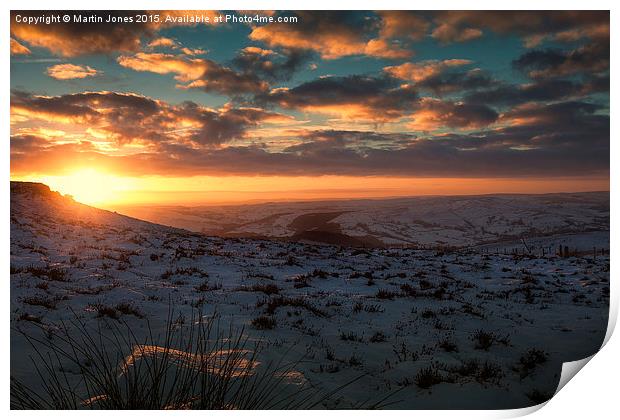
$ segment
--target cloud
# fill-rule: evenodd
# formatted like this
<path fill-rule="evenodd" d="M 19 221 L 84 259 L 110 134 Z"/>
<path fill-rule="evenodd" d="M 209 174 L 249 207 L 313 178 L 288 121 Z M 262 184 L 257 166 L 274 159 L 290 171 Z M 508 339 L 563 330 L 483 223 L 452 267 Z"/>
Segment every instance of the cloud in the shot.
<path fill-rule="evenodd" d="M 27 55 L 31 54 L 31 53 L 30 49 L 25 46 L 21 44 L 16 40 L 12 38 L 10 40 L 10 52 L 12 56 L 15 55 Z"/>
<path fill-rule="evenodd" d="M 313 58 L 315 54 L 311 51 L 298 49 L 288 50 L 279 53 L 269 49 L 250 46 L 243 48 L 233 60 L 232 64 L 243 73 L 255 75 L 262 79 L 268 80 L 272 82 L 279 81 L 288 81 L 293 75 Z"/>
<path fill-rule="evenodd" d="M 254 27 L 249 37 L 253 41 L 262 42 L 271 47 L 278 47 L 295 50 L 313 50 L 325 59 L 334 59 L 346 56 L 357 55 L 365 55 L 383 58 L 393 58 L 397 59 L 410 57 L 412 52 L 402 48 L 398 45 L 381 38 L 369 38 L 368 34 L 379 30 L 377 26 L 362 13 L 358 12 L 326 11 L 321 12 L 301 11 L 295 13 L 300 20 L 296 23 L 275 23 Z"/>
<path fill-rule="evenodd" d="M 98 76 L 102 73 L 89 66 L 81 65 L 77 65 L 68 63 L 66 64 L 60 64 L 49 67 L 48 68 L 46 73 L 51 77 L 58 80 L 79 79 Z"/>
<path fill-rule="evenodd" d="M 502 114 L 501 118 L 503 122 L 507 122 L 512 126 L 539 126 L 543 125 L 548 128 L 547 133 L 562 132 L 567 132 L 569 127 L 576 131 L 574 134 L 590 131 L 591 136 L 602 130 L 609 131 L 609 116 L 596 113 L 602 108 L 596 104 L 580 101 L 567 101 L 558 103 L 546 104 L 528 103 L 520 105 Z"/>
<path fill-rule="evenodd" d="M 164 144 L 185 144 L 193 147 L 206 146 L 216 146 L 237 139 L 243 139 L 249 129 L 261 123 L 291 123 L 292 117 L 258 108 L 225 106 L 219 109 L 212 109 L 190 102 L 174 105 L 133 93 L 100 91 L 102 92 L 86 92 L 56 96 L 40 96 L 22 92 L 14 92 L 11 97 L 11 115 L 21 117 L 23 123 L 36 120 L 38 124 L 59 124 L 75 130 L 83 130 L 86 137 L 120 145 L 133 143 L 144 146 L 156 146 L 160 147 Z"/>
<path fill-rule="evenodd" d="M 432 32 L 431 36 L 436 39 L 444 43 L 457 42 L 467 42 L 482 37 L 483 33 L 480 29 L 467 27 L 461 28 L 445 23 L 436 27 Z"/>
<path fill-rule="evenodd" d="M 425 37 L 430 26 L 430 22 L 418 12 L 398 11 L 378 11 L 377 13 L 381 19 L 380 37 L 384 39 L 397 38 L 408 38 L 416 41 L 420 41 Z"/>
<path fill-rule="evenodd" d="M 490 87 L 497 83 L 487 72 L 477 68 L 469 70 L 460 70 L 461 67 L 472 64 L 471 60 L 459 59 L 448 59 L 446 60 L 428 60 L 414 63 L 410 62 L 395 66 L 384 67 L 384 72 L 394 77 L 404 80 L 412 81 L 417 89 L 429 91 L 437 95 Z"/>
<path fill-rule="evenodd" d="M 486 72 L 478 68 L 464 71 L 460 69 L 464 66 L 468 66 L 474 62 L 464 59 L 448 59 L 444 60 L 428 60 L 417 62 L 409 62 L 396 66 L 388 66 L 383 69 L 387 74 L 400 79 L 414 82 L 416 89 L 429 91 L 437 95 L 441 95 L 455 92 L 466 91 L 494 86 L 498 83 Z"/>
<path fill-rule="evenodd" d="M 435 13 L 434 19 L 436 26 L 432 33 L 433 37 L 443 42 L 463 42 L 483 36 L 483 29 L 504 35 L 511 34 L 521 36 L 528 48 L 535 47 L 547 38 L 563 41 L 574 41 L 585 37 L 592 38 L 600 37 L 609 38 L 609 11 L 443 11 Z"/>
<path fill-rule="evenodd" d="M 152 49 L 155 48 L 161 47 L 166 48 L 176 49 L 180 47 L 180 44 L 176 41 L 170 38 L 164 37 L 160 37 L 155 39 L 148 43 L 147 47 Z"/>
<path fill-rule="evenodd" d="M 164 37 L 160 37 L 155 39 L 148 43 L 146 47 L 148 51 L 159 49 L 166 49 L 170 50 L 179 51 L 185 55 L 188 56 L 202 55 L 207 53 L 207 51 L 199 48 L 191 48 L 185 47 L 179 42 L 171 38 Z"/>
<path fill-rule="evenodd" d="M 400 79 L 413 81 L 414 82 L 420 82 L 424 80 L 437 75 L 451 68 L 468 65 L 472 63 L 472 61 L 464 59 L 448 59 L 446 60 L 428 60 L 417 62 L 409 62 L 396 66 L 385 67 L 384 71 L 391 75 Z"/>
<path fill-rule="evenodd" d="M 553 101 L 562 99 L 587 96 L 592 93 L 609 91 L 609 76 L 591 76 L 584 81 L 580 81 L 561 79 L 539 79 L 530 83 L 520 84 L 499 83 L 490 89 L 478 90 L 467 94 L 464 98 L 465 102 L 492 105 L 514 105 L 531 102 L 542 102 Z"/>
<path fill-rule="evenodd" d="M 176 86 L 184 89 L 193 88 L 199 88 L 209 92 L 215 92 L 233 96 L 248 93 L 257 93 L 268 89 L 267 83 L 250 73 L 241 73 L 208 59 L 190 57 L 182 54 L 178 55 L 159 53 L 141 53 L 130 56 L 118 56 L 117 61 L 120 65 L 137 71 L 150 72 L 161 74 L 175 74 L 174 78 L 181 83 Z"/>
<path fill-rule="evenodd" d="M 604 72 L 609 69 L 609 61 L 610 47 L 609 40 L 600 42 L 593 42 L 569 51 L 564 51 L 556 49 L 547 49 L 533 50 L 525 53 L 517 59 L 513 61 L 513 66 L 517 69 L 525 73 L 532 78 L 545 78 L 565 76 L 581 73 L 587 74 Z"/>
<path fill-rule="evenodd" d="M 128 24 L 90 23 L 52 23 L 48 25 L 38 25 L 16 22 L 15 15 L 19 14 L 23 17 L 33 17 L 40 16 L 46 12 L 40 11 L 11 11 L 11 35 L 16 38 L 25 42 L 34 47 L 45 48 L 55 54 L 65 57 L 72 57 L 89 54 L 106 54 L 114 52 L 134 52 L 140 49 L 142 38 L 148 39 L 154 36 L 155 28 L 151 24 L 135 22 Z M 138 12 L 132 11 L 82 11 L 80 12 L 67 12 L 71 14 L 81 14 L 87 16 L 96 15 L 106 19 L 108 14 L 121 18 L 133 16 Z"/>
<path fill-rule="evenodd" d="M 483 88 L 491 87 L 499 83 L 489 75 L 486 71 L 477 68 L 471 70 L 442 73 L 432 76 L 415 85 L 420 89 L 427 90 L 439 95 L 448 94 L 448 93 L 468 91 Z"/>
<path fill-rule="evenodd" d="M 609 40 L 610 34 L 610 25 L 604 23 L 583 27 L 579 27 L 558 32 L 553 35 L 553 39 L 557 41 L 569 43 L 578 41 L 584 38 L 588 38 L 597 41 L 602 41 Z"/>
<path fill-rule="evenodd" d="M 340 148 L 349 148 L 353 150 L 362 150 L 366 148 L 400 149 L 409 145 L 418 138 L 416 135 L 408 133 L 396 133 L 353 130 L 315 129 L 313 130 L 304 129 L 292 131 L 291 134 L 298 143 L 285 148 L 283 152 L 290 153 L 306 153 L 322 151 L 327 149 L 332 150 Z"/>
<path fill-rule="evenodd" d="M 200 79 L 207 69 L 210 63 L 209 61 L 201 59 L 191 58 L 182 55 L 178 55 L 159 53 L 145 53 L 141 52 L 131 56 L 126 56 L 122 55 L 117 58 L 117 62 L 122 66 L 136 71 L 147 72 L 151 72 L 159 74 L 175 74 L 175 79 L 181 82 L 188 83 Z"/>
<path fill-rule="evenodd" d="M 259 96 L 259 101 L 278 105 L 284 108 L 295 109 L 322 114 L 338 116 L 344 118 L 355 118 L 379 122 L 393 121 L 404 117 L 417 102 L 418 96 L 412 86 L 400 84 L 396 79 L 382 76 L 379 77 L 353 75 L 344 77 L 328 76 L 304 83 L 292 88 L 280 88 L 271 90 L 268 94 Z"/>
<path fill-rule="evenodd" d="M 369 76 L 353 75 L 342 77 L 330 76 L 321 78 L 290 88 L 282 88 L 274 89 L 265 95 L 259 95 L 258 99 L 259 103 L 269 103 L 288 109 L 292 109 L 338 117 L 344 120 L 351 119 L 376 123 L 403 122 L 413 129 L 426 131 L 446 127 L 465 129 L 484 127 L 496 121 L 498 116 L 497 112 L 483 104 L 447 101 L 429 97 L 420 98 L 415 85 L 403 84 L 396 79 L 386 76 Z"/>
<path fill-rule="evenodd" d="M 421 99 L 418 107 L 412 116 L 412 121 L 409 125 L 412 129 L 424 131 L 430 131 L 445 127 L 451 128 L 470 129 L 485 127 L 495 122 L 498 118 L 498 113 L 494 110 L 485 105 L 460 102 L 443 101 L 435 98 L 426 97 Z"/>

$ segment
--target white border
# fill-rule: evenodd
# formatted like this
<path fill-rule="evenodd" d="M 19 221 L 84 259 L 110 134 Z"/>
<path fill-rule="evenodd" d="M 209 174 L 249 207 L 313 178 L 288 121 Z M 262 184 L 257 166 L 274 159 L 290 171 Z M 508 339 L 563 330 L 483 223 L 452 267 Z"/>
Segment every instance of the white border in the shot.
<path fill-rule="evenodd" d="M 0 256 L 0 269 L 3 274 L 1 287 L 4 306 L 3 336 L 4 356 L 0 362 L 2 382 L 1 394 L 4 410 L 9 410 L 9 267 L 9 182 L 10 175 L 9 154 L 9 92 L 10 88 L 9 61 L 9 11 L 12 5 L 14 9 L 105 9 L 112 10 L 135 9 L 174 9 L 259 10 L 263 9 L 282 10 L 327 10 L 331 9 L 386 10 L 434 10 L 438 9 L 457 10 L 469 9 L 478 10 L 555 10 L 611 10 L 612 45 L 617 46 L 616 26 L 618 22 L 612 1 L 591 0 L 554 2 L 538 0 L 504 1 L 479 0 L 475 2 L 440 0 L 419 3 L 401 0 L 384 0 L 377 2 L 362 0 L 315 0 L 311 2 L 296 0 L 285 1 L 281 0 L 261 1 L 241 0 L 229 1 L 166 0 L 134 1 L 109 0 L 95 4 L 81 0 L 57 0 L 53 2 L 23 0 L 10 4 L 4 3 L 4 15 L 0 22 L 3 39 L 1 76 L 4 81 L 1 118 L 4 135 L 4 152 L 0 153 L 1 167 L 5 177 L 0 189 L 3 198 L 0 209 L 2 236 L 2 250 Z M 536 411 L 531 418 L 542 419 L 577 419 L 590 418 L 597 419 L 616 418 L 619 412 L 617 390 L 620 347 L 617 337 L 612 337 L 603 350 L 592 359 L 574 379 L 540 410 L 531 409 L 498 411 L 386 411 L 378 413 L 363 411 L 284 412 L 278 411 L 248 413 L 244 412 L 116 412 L 114 416 L 155 419 L 182 416 L 193 418 L 235 419 L 239 418 L 266 419 L 287 419 L 292 416 L 302 420 L 314 420 L 319 415 L 327 420 L 350 416 L 362 420 L 384 415 L 392 419 L 429 418 L 470 418 L 474 419 L 516 417 Z M 35 413 L 11 411 L 10 416 L 17 418 L 26 418 L 44 416 L 51 419 L 70 418 L 82 418 L 85 412 L 57 412 Z M 619 207 L 617 194 L 611 194 L 611 243 L 615 244 L 619 234 L 615 216 Z M 618 313 L 618 289 L 614 280 L 611 289 L 610 328 L 607 339 L 610 335 Z M 111 412 L 89 412 L 87 416 L 99 419 L 109 419 Z M 618 86 L 615 73 L 611 78 L 611 98 L 616 97 Z M 611 139 L 618 139 L 617 123 L 611 118 Z M 615 141 L 611 141 L 611 157 L 620 158 Z M 619 172 L 611 165 L 611 185 L 615 185 Z M 617 52 L 612 48 L 611 69 L 617 69 Z M 611 278 L 615 280 L 618 270 L 614 262 L 611 272 Z M 616 261 L 617 254 L 615 246 L 611 246 L 612 260 Z"/>

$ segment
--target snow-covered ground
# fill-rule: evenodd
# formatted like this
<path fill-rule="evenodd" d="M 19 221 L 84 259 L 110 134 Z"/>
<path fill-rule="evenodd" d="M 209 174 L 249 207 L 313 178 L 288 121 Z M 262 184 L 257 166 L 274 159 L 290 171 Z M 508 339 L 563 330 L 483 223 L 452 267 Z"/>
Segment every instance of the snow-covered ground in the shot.
<path fill-rule="evenodd" d="M 366 375 L 343 389 L 330 406 L 344 408 L 402 389 L 393 398 L 392 408 L 513 408 L 533 405 L 537 395 L 553 393 L 558 382 L 562 362 L 583 358 L 597 351 L 606 332 L 609 297 L 609 256 L 582 255 L 569 257 L 516 255 L 464 249 L 452 251 L 420 250 L 399 247 L 367 249 L 269 240 L 213 237 L 153 224 L 85 206 L 35 185 L 11 183 L 11 326 L 34 332 L 37 325 L 52 330 L 75 314 L 88 324 L 96 324 L 102 307 L 135 328 L 162 328 L 171 302 L 175 311 L 187 316 L 200 305 L 206 313 L 217 312 L 224 323 L 244 328 L 249 339 L 263 342 L 262 361 L 279 358 L 286 348 L 291 359 L 305 357 L 298 367 L 302 379 L 322 390 L 332 389 L 361 374 Z M 529 227 L 533 220 L 558 228 L 572 219 L 575 226 L 599 226 L 608 220 L 608 208 L 594 206 L 591 199 L 537 201 L 538 217 L 523 209 L 532 201 L 506 197 L 501 204 L 512 210 L 501 215 L 496 234 L 507 235 Z M 433 209 L 401 209 L 400 214 L 424 213 L 423 222 L 459 225 L 487 220 L 492 216 L 463 208 L 471 205 L 450 199 L 451 210 L 436 210 L 437 215 L 454 219 L 431 222 Z M 11 374 L 30 384 L 38 380 L 30 360 L 32 349 L 21 334 L 11 333 Z M 276 322 L 272 329 L 256 330 L 251 321 L 263 315 Z M 367 219 L 356 218 L 372 231 L 386 228 L 367 211 Z M 420 387 L 422 372 L 430 372 L 440 383 Z M 403 220 L 391 232 L 408 229 Z M 341 226 L 348 224 L 345 214 L 337 217 Z M 514 218 L 523 219 L 523 224 L 511 224 Z M 460 239 L 469 235 L 456 229 Z"/>
<path fill-rule="evenodd" d="M 584 235 L 595 242 L 579 240 L 579 245 L 588 250 L 594 247 L 609 249 L 609 192 L 559 194 L 462 196 L 400 198 L 393 199 L 268 203 L 250 205 L 189 207 L 173 206 L 136 206 L 119 208 L 120 212 L 142 219 L 214 235 L 245 237 L 252 235 L 271 238 L 320 239 L 323 232 L 326 241 L 338 244 L 349 237 L 358 238 L 371 244 L 429 247 L 440 246 L 464 247 L 485 244 L 546 238 L 559 235 Z M 607 237 L 590 238 L 590 232 L 607 232 Z M 561 245 L 552 239 L 544 242 L 545 247 Z M 312 231 L 317 233 L 310 238 L 306 233 Z"/>

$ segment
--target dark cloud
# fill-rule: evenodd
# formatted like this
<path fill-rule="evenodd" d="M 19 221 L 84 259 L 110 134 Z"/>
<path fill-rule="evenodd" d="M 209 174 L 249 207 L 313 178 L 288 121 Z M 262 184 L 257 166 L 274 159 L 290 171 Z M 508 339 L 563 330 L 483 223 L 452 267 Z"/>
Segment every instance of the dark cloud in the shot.
<path fill-rule="evenodd" d="M 595 42 L 584 45 L 570 51 L 566 51 L 555 49 L 546 49 L 529 51 L 513 61 L 513 66 L 533 78 L 544 78 L 564 76 L 583 73 L 587 74 L 604 72 L 609 69 L 609 61 L 610 47 L 609 40 L 601 42 Z"/>
<path fill-rule="evenodd" d="M 247 72 L 239 73 L 227 67 L 222 66 L 212 61 L 208 60 L 210 62 L 201 78 L 191 83 L 190 87 L 198 87 L 203 89 L 207 92 L 215 92 L 225 94 L 233 97 L 250 93 L 256 94 L 267 90 L 269 85 L 255 74 L 251 72 Z"/>
<path fill-rule="evenodd" d="M 219 109 L 211 109 L 192 102 L 185 102 L 177 106 L 132 93 L 121 93 L 105 92 L 88 92 L 55 96 L 38 96 L 22 92 L 14 92 L 11 98 L 11 113 L 24 118 L 41 120 L 51 123 L 66 124 L 73 128 L 76 124 L 87 123 L 85 127 L 91 135 L 121 144 L 135 142 L 154 145 L 182 143 L 200 145 L 218 145 L 236 139 L 243 138 L 247 130 L 261 123 L 290 121 L 291 117 L 257 108 L 225 106 Z"/>
<path fill-rule="evenodd" d="M 36 152 L 41 149 L 54 144 L 54 143 L 43 137 L 34 135 L 25 135 L 15 135 L 11 136 L 10 141 L 11 154 L 18 154 Z"/>
<path fill-rule="evenodd" d="M 493 79 L 489 73 L 479 69 L 475 69 L 468 71 L 454 71 L 433 75 L 417 83 L 416 87 L 420 89 L 425 89 L 439 95 L 450 93 L 490 87 L 498 83 Z"/>
<path fill-rule="evenodd" d="M 319 151 L 325 148 L 349 148 L 358 149 L 370 148 L 399 149 L 408 145 L 419 137 L 415 135 L 406 133 L 388 133 L 367 131 L 347 130 L 304 130 L 296 132 L 294 138 L 303 142 L 289 147 L 284 150 L 287 153 L 308 153 L 314 151 Z"/>
<path fill-rule="evenodd" d="M 462 42 L 481 37 L 485 29 L 499 34 L 514 34 L 523 37 L 526 46 L 531 47 L 539 45 L 546 37 L 560 41 L 572 41 L 583 38 L 598 39 L 609 38 L 609 11 L 510 11 L 448 11 L 436 12 L 434 20 L 436 25 L 432 35 L 437 39 L 444 42 Z"/>
<path fill-rule="evenodd" d="M 593 93 L 609 91 L 609 76 L 593 76 L 584 81 L 580 81 L 564 79 L 540 79 L 533 82 L 519 85 L 506 83 L 500 83 L 496 86 L 490 89 L 482 90 L 476 90 L 465 95 L 464 100 L 469 103 L 485 104 L 491 106 L 499 106 L 516 105 L 529 102 L 540 102 L 553 101 L 562 99 L 586 96 Z"/>
<path fill-rule="evenodd" d="M 287 81 L 298 71 L 312 59 L 316 54 L 312 51 L 296 49 L 287 49 L 281 52 L 277 52 L 256 47 L 246 47 L 234 58 L 232 63 L 235 68 L 239 69 L 242 73 L 255 75 L 270 82 Z"/>
<path fill-rule="evenodd" d="M 149 117 L 158 112 L 159 106 L 155 100 L 139 95 L 131 93 L 101 92 L 87 92 L 54 96 L 40 96 L 20 91 L 14 91 L 11 96 L 11 105 L 12 113 L 16 112 L 27 117 L 70 123 L 93 123 L 99 120 L 114 122 L 126 121 L 131 124 Z"/>
<path fill-rule="evenodd" d="M 544 127 L 545 131 L 540 130 L 541 135 L 553 134 L 555 137 L 564 139 L 568 138 L 575 139 L 581 136 L 589 136 L 582 140 L 584 145 L 608 136 L 609 132 L 609 116 L 598 112 L 603 110 L 600 105 L 579 101 L 567 101 L 544 105 L 531 103 L 522 105 L 502 114 L 502 119 L 506 121 L 516 121 L 511 127 L 534 127 L 539 130 Z M 554 135 L 561 132 L 563 136 Z"/>
<path fill-rule="evenodd" d="M 446 101 L 428 97 L 424 97 L 419 103 L 414 114 L 412 116 L 413 122 L 408 125 L 415 130 L 429 131 L 444 127 L 468 129 L 485 127 L 495 122 L 498 118 L 498 113 L 491 108 L 483 104 L 475 104 L 460 102 Z"/>
<path fill-rule="evenodd" d="M 346 117 L 357 117 L 377 121 L 388 121 L 397 119 L 404 116 L 413 109 L 418 99 L 417 93 L 413 87 L 401 84 L 398 80 L 389 77 L 352 75 L 343 77 L 328 76 L 304 83 L 290 89 L 274 89 L 270 93 L 256 98 L 262 102 L 276 104 L 284 108 L 296 109 Z"/>

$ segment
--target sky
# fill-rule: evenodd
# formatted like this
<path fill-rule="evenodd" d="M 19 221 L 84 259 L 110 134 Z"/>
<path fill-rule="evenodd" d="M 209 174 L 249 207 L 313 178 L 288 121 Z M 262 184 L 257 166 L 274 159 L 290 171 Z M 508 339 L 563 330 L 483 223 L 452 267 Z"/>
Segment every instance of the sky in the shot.
<path fill-rule="evenodd" d="M 130 11 L 62 12 L 12 11 L 11 16 L 11 179 L 43 182 L 86 203 L 102 205 L 168 203 L 199 204 L 231 202 L 517 192 L 522 193 L 609 190 L 609 13 L 605 11 L 457 11 L 301 11 Z M 218 22 L 225 15 L 254 18 L 251 22 Z M 69 22 L 44 22 L 53 15 L 68 16 Z"/>

